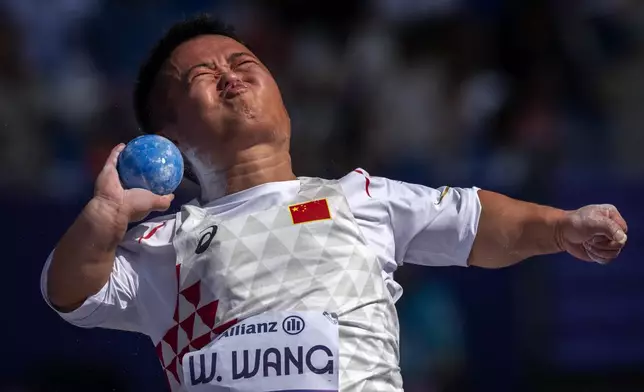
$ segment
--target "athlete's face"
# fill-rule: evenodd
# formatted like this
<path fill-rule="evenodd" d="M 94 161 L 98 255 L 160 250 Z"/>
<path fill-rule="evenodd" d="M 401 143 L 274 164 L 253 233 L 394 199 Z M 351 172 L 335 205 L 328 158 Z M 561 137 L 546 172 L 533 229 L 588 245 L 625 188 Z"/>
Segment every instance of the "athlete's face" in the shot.
<path fill-rule="evenodd" d="M 216 35 L 204 35 L 185 42 L 174 50 L 161 72 L 167 83 L 168 100 L 173 112 L 171 124 L 162 131 L 181 145 L 222 154 L 235 150 L 239 150 L 261 143 L 283 142 L 290 137 L 290 122 L 278 86 L 269 71 L 253 53 L 240 43 L 230 38 Z"/>

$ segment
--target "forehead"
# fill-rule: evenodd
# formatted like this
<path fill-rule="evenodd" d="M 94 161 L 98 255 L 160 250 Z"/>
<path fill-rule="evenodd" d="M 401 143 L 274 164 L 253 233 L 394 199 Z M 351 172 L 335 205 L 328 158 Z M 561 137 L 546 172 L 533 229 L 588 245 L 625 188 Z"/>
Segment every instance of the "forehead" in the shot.
<path fill-rule="evenodd" d="M 210 62 L 218 62 L 227 58 L 230 54 L 238 52 L 251 52 L 244 45 L 233 39 L 225 36 L 217 35 L 202 35 L 189 40 L 181 44 L 173 51 L 168 60 L 169 65 L 176 70 L 182 71 L 199 63 Z"/>

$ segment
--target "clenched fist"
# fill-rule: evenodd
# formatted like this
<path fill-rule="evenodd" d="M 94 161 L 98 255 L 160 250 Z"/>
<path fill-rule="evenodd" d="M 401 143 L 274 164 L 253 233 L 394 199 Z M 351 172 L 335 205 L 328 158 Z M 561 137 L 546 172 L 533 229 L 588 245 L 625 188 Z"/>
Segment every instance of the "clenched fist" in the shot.
<path fill-rule="evenodd" d="M 624 247 L 627 240 L 627 224 L 616 208 L 612 205 L 605 204 L 601 205 L 591 205 L 566 213 L 558 225 L 557 238 L 559 245 L 563 250 L 580 259 L 587 261 L 594 261 L 602 264 L 606 264 L 616 258 Z"/>

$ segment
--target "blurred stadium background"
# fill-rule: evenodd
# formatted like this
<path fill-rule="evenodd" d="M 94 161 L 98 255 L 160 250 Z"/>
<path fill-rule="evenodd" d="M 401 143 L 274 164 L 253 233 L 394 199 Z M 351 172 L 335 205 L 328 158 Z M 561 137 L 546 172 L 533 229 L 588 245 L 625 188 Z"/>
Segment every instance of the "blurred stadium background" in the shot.
<path fill-rule="evenodd" d="M 404 266 L 397 275 L 406 290 L 400 303 L 403 376 L 407 392 L 502 391 L 644 391 L 644 269 L 643 256 L 644 120 L 644 2 L 637 0 L 385 0 L 337 2 L 282 0 L 269 1 L 157 0 L 1 0 L 0 5 L 0 200 L 6 218 L 3 228 L 3 308 L 0 390 L 13 392 L 68 391 L 164 391 L 165 385 L 152 347 L 146 337 L 102 330 L 82 330 L 65 324 L 40 300 L 39 275 L 47 254 L 91 194 L 93 179 L 112 146 L 138 135 L 131 108 L 131 88 L 138 65 L 158 37 L 173 21 L 200 11 L 211 12 L 234 24 L 276 75 L 292 117 L 294 165 L 299 175 L 338 177 L 359 166 L 374 174 L 427 185 L 478 186 L 533 201 L 570 208 L 589 203 L 616 203 L 630 224 L 629 243 L 620 261 L 607 267 L 576 262 L 567 256 L 542 257 L 504 271 Z M 178 194 L 178 202 L 188 200 L 195 192 L 187 183 Z"/>

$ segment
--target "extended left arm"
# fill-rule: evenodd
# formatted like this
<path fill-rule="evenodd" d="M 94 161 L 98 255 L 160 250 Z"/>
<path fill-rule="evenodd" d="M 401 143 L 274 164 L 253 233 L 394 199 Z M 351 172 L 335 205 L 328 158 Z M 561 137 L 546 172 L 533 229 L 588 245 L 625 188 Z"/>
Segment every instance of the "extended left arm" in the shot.
<path fill-rule="evenodd" d="M 627 224 L 613 205 L 590 205 L 574 211 L 567 211 L 520 201 L 492 192 L 482 190 L 478 192 L 482 208 L 477 234 L 468 261 L 470 265 L 488 268 L 500 268 L 512 265 L 529 257 L 565 251 L 582 260 L 606 263 L 617 257 L 626 242 Z"/>

